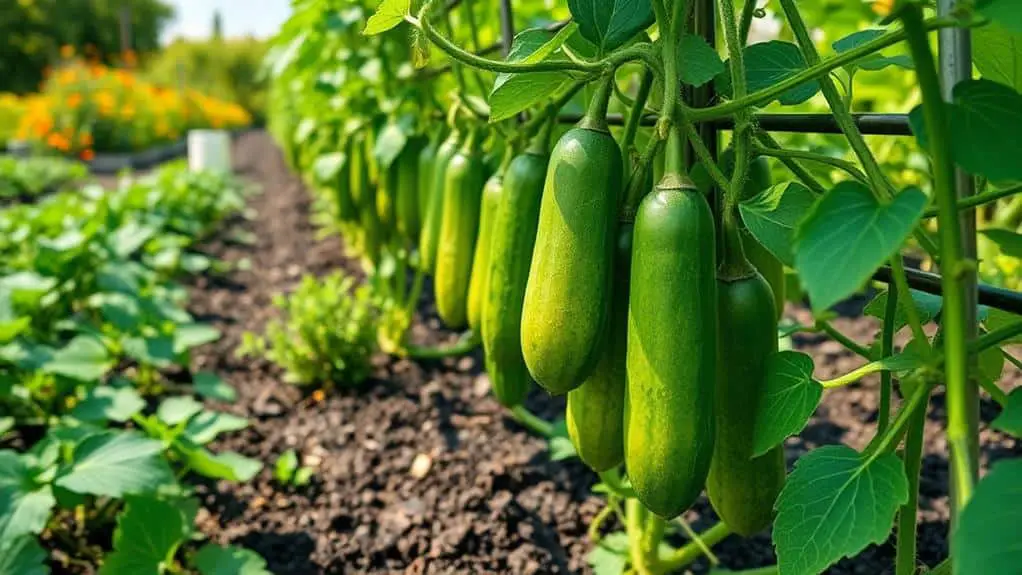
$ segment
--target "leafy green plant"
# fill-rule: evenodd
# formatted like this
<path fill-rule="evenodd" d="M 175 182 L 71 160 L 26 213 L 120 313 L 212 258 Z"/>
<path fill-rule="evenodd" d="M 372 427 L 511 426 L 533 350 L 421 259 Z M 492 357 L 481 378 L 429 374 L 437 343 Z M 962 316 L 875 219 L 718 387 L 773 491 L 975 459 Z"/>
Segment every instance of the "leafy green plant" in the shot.
<path fill-rule="evenodd" d="M 301 487 L 307 485 L 310 481 L 315 471 L 313 468 L 299 465 L 298 455 L 293 449 L 289 449 L 278 457 L 274 469 L 274 478 L 282 485 L 288 485 L 296 487 Z"/>
<path fill-rule="evenodd" d="M 377 348 L 377 326 L 379 312 L 369 289 L 364 286 L 355 288 L 353 279 L 338 271 L 323 278 L 305 275 L 293 293 L 274 296 L 273 304 L 283 317 L 269 321 L 262 336 L 247 332 L 238 351 L 239 355 L 263 357 L 285 369 L 287 381 L 300 385 L 318 385 L 348 387 L 357 386 L 370 375 L 372 355 Z"/>
<path fill-rule="evenodd" d="M 59 158 L 36 157 L 28 158 L 0 157 L 0 199 L 31 199 L 47 193 L 53 192 L 84 180 L 89 176 L 86 166 L 80 163 Z"/>

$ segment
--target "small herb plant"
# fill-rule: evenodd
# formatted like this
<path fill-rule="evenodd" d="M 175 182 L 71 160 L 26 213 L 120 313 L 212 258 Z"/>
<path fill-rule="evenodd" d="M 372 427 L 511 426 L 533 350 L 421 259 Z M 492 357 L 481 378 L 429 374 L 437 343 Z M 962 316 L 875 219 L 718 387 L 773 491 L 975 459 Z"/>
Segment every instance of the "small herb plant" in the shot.
<path fill-rule="evenodd" d="M 370 375 L 372 355 L 377 348 L 377 332 L 378 310 L 367 287 L 354 288 L 354 280 L 341 272 L 335 272 L 323 278 L 304 276 L 294 293 L 274 296 L 273 304 L 283 317 L 269 321 L 263 336 L 246 333 L 237 353 L 243 356 L 254 356 L 266 358 L 284 369 L 289 382 L 299 385 L 321 384 L 330 386 L 351 387 L 361 383 Z"/>

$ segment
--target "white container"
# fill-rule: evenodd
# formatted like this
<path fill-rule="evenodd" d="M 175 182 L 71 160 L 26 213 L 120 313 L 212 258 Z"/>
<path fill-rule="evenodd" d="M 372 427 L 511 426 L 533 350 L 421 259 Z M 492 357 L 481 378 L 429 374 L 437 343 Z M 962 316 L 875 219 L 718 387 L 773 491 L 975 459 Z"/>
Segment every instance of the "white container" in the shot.
<path fill-rule="evenodd" d="M 203 171 L 212 171 L 224 173 L 228 173 L 232 171 L 231 158 L 231 142 L 229 134 L 225 131 L 209 130 L 193 130 L 188 133 L 188 156 L 190 170 L 194 172 Z"/>

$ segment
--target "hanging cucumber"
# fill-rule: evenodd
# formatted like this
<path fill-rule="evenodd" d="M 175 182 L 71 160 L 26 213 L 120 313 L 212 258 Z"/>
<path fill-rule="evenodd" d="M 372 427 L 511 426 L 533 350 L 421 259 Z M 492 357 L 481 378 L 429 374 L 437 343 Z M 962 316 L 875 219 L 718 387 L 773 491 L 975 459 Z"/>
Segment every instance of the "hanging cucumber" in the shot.
<path fill-rule="evenodd" d="M 342 147 L 345 158 L 332 186 L 335 206 L 337 213 L 338 221 L 349 222 L 357 219 L 358 211 L 352 195 L 352 177 L 353 163 L 352 151 L 354 147 L 354 138 L 346 138 Z"/>
<path fill-rule="evenodd" d="M 456 125 L 447 138 L 438 148 L 434 164 L 431 170 L 432 181 L 429 186 L 429 201 L 420 237 L 420 252 L 424 269 L 431 272 L 435 270 L 442 217 L 443 213 L 444 188 L 446 171 L 452 157 L 457 151 L 461 145 L 461 134 Z"/>
<path fill-rule="evenodd" d="M 484 292 L 490 268 L 490 251 L 492 235 L 492 223 L 496 211 L 500 204 L 503 192 L 506 169 L 512 157 L 509 150 L 500 166 L 487 180 L 482 193 L 479 229 L 474 252 L 469 290 L 468 311 L 468 326 L 477 332 L 481 331 L 482 307 Z"/>
<path fill-rule="evenodd" d="M 523 358 L 521 341 L 522 309 L 539 219 L 540 207 L 549 158 L 549 129 L 544 129 L 532 142 L 526 152 L 515 157 L 507 168 L 500 202 L 494 216 L 491 228 L 490 266 L 482 309 L 482 338 L 487 369 L 494 394 L 500 403 L 508 407 L 515 407 L 524 401 L 531 386 L 531 378 Z"/>
<path fill-rule="evenodd" d="M 478 149 L 478 133 L 473 132 L 468 137 L 461 148 L 452 156 L 444 174 L 443 205 L 437 251 L 434 289 L 439 316 L 450 329 L 461 329 L 467 324 L 468 293 L 477 233 L 479 226 L 482 190 L 484 185 L 485 168 L 482 156 Z"/>
<path fill-rule="evenodd" d="M 350 182 L 349 190 L 357 213 L 355 220 L 360 220 L 360 212 L 365 203 L 366 189 L 369 185 L 368 165 L 366 161 L 366 150 L 365 137 L 362 132 L 351 135 L 349 163 L 351 167 L 349 174 Z"/>
<path fill-rule="evenodd" d="M 706 199 L 681 172 L 681 137 L 673 131 L 668 139 L 666 176 L 638 206 L 633 237 L 627 352 L 627 399 L 625 429 L 625 463 L 633 486 L 642 504 L 663 518 L 674 518 L 694 502 L 705 483 L 713 448 L 713 403 L 717 336 L 714 223 Z"/>
<path fill-rule="evenodd" d="M 579 386 L 592 372 L 597 362 L 609 316 L 608 309 L 618 201 L 622 185 L 622 162 L 620 149 L 608 130 L 605 117 L 610 91 L 609 83 L 603 83 L 580 124 L 563 135 L 552 152 L 545 182 L 538 229 L 524 302 L 521 336 L 524 357 L 532 377 L 551 394 L 563 394 Z"/>
<path fill-rule="evenodd" d="M 397 231 L 401 237 L 410 242 L 417 240 L 421 231 L 421 224 L 419 208 L 418 171 L 420 151 L 422 147 L 422 139 L 412 138 L 406 143 L 405 147 L 392 164 L 395 168 L 392 175 L 395 179 L 395 218 Z"/>
<path fill-rule="evenodd" d="M 396 202 L 398 178 L 397 167 L 396 161 L 385 168 L 381 167 L 376 194 L 376 206 L 381 238 L 384 243 L 388 242 L 393 234 L 396 224 Z"/>
<path fill-rule="evenodd" d="M 438 129 L 419 153 L 417 169 L 418 210 L 420 222 L 420 235 L 412 239 L 417 241 L 421 235 L 421 231 L 424 227 L 430 199 L 434 164 L 435 164 L 438 150 L 442 142 L 443 130 Z"/>
<path fill-rule="evenodd" d="M 600 472 L 616 467 L 624 459 L 624 413 L 625 407 L 628 305 L 633 223 L 622 223 L 619 230 L 614 263 L 615 268 L 613 284 L 609 330 L 600 359 L 594 371 L 582 385 L 568 393 L 565 419 L 569 436 L 581 460 L 595 471 Z"/>
<path fill-rule="evenodd" d="M 785 482 L 785 463 L 783 446 L 778 446 L 761 456 L 753 458 L 754 425 L 761 396 L 765 386 L 767 359 L 778 350 L 774 299 L 771 287 L 744 256 L 736 215 L 725 224 L 724 243 L 724 260 L 718 272 L 718 355 L 715 403 L 716 423 L 713 459 L 706 487 L 712 505 L 717 513 L 733 531 L 745 537 L 765 528 L 772 522 L 774 503 Z"/>

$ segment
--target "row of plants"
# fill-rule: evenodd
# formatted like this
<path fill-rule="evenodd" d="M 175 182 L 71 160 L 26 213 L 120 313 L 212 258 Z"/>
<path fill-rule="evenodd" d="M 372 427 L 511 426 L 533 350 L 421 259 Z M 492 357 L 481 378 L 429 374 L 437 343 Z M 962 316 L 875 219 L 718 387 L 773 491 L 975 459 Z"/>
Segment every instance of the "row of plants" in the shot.
<path fill-rule="evenodd" d="M 807 18 L 814 11 L 791 0 L 777 2 L 790 41 L 747 42 L 754 21 L 767 17 L 755 2 L 716 1 L 724 54 L 695 33 L 690 0 L 572 1 L 551 9 L 533 4 L 515 17 L 534 26 L 517 34 L 506 59 L 482 54 L 500 29 L 493 3 L 386 0 L 377 5 L 326 0 L 300 1 L 271 48 L 271 127 L 289 161 L 311 187 L 350 251 L 362 258 L 369 279 L 361 289 L 336 276 L 318 287 L 313 279 L 282 306 L 295 320 L 248 346 L 286 365 L 296 381 L 353 384 L 366 375 L 359 360 L 371 336 L 386 353 L 424 359 L 463 353 L 482 344 L 494 394 L 522 423 L 553 437 L 555 428 L 521 407 L 534 381 L 553 395 L 567 395 L 566 428 L 574 452 L 599 475 L 608 502 L 589 530 L 597 546 L 588 558 L 596 573 L 664 573 L 684 569 L 730 535 L 750 536 L 771 527 L 778 564 L 755 572 L 812 575 L 895 534 L 895 574 L 1017 572 L 1020 459 L 1003 459 L 980 481 L 976 399 L 981 390 L 1003 408 L 991 427 L 1022 436 L 1022 392 L 997 387 L 1004 362 L 1021 363 L 1003 346 L 1020 341 L 1022 318 L 996 309 L 971 308 L 967 291 L 981 264 L 967 257 L 959 216 L 974 211 L 1003 216 L 1018 191 L 1022 92 L 994 72 L 953 86 L 953 102 L 944 102 L 931 40 L 937 30 L 971 29 L 979 47 L 998 42 L 1003 58 L 1022 56 L 1013 38 L 1022 38 L 1022 6 L 1007 0 L 966 1 L 951 15 L 937 16 L 925 1 L 874 2 L 874 27 L 837 39 L 822 56 Z M 921 102 L 910 114 L 920 166 L 883 165 L 854 122 L 854 86 L 864 75 L 893 66 L 909 69 Z M 945 396 L 952 492 L 951 558 L 935 567 L 921 566 L 917 558 L 916 523 L 924 428 L 930 397 Z M 836 444 L 811 450 L 786 469 L 783 442 L 803 429 L 826 390 L 852 385 L 872 373 L 880 376 L 877 431 L 865 449 Z M 755 122 L 756 109 L 802 105 L 811 99 L 827 108 L 844 134 L 837 155 L 783 145 Z M 866 285 L 882 265 L 890 266 L 894 281 L 864 309 L 883 324 L 872 346 L 857 344 L 833 326 L 831 308 Z M 829 380 L 817 380 L 811 356 L 779 348 L 778 339 L 796 332 L 822 332 L 862 358 L 862 367 Z M 448 328 L 466 332 L 452 347 L 423 349 L 407 340 L 427 275 L 432 275 L 437 312 Z M 902 254 L 919 255 L 942 274 L 943 298 L 910 290 Z M 813 325 L 778 325 L 788 269 L 812 308 Z M 697 535 L 676 519 L 705 491 L 721 522 Z M 1022 238 L 1012 222 L 983 232 L 996 248 L 1011 256 Z M 700 135 L 700 124 L 724 118 L 735 126 L 720 153 Z M 971 174 L 980 190 L 975 198 L 957 199 L 955 169 Z M 681 94 L 712 83 L 720 94 L 710 101 L 682 100 Z M 690 541 L 676 548 L 663 539 L 676 528 Z M 575 109 L 585 110 L 574 128 L 557 121 Z M 608 127 L 611 111 L 623 112 L 621 128 Z M 981 321 L 981 334 L 968 332 L 972 313 Z M 602 534 L 612 516 L 624 530 Z M 900 350 L 893 342 L 904 331 L 912 337 Z"/>
<path fill-rule="evenodd" d="M 97 153 L 119 153 L 139 151 L 180 141 L 189 130 L 206 128 L 227 130 L 248 127 L 253 119 L 245 109 L 234 103 L 214 98 L 192 89 L 179 90 L 150 83 L 127 69 L 109 68 L 97 63 L 70 58 L 50 71 L 40 93 L 22 99 L 23 111 L 12 139 L 28 142 L 34 147 L 52 153 L 92 160 Z"/>
<path fill-rule="evenodd" d="M 191 350 L 221 337 L 217 329 L 199 322 L 186 310 L 187 290 L 180 280 L 194 274 L 226 272 L 229 266 L 196 251 L 196 244 L 242 210 L 251 189 L 229 175 L 188 172 L 184 166 L 172 165 L 108 191 L 96 185 L 52 194 L 33 204 L 18 204 L 0 210 L 0 575 L 46 574 L 51 569 L 114 573 L 267 573 L 263 559 L 248 550 L 206 542 L 195 526 L 199 503 L 185 479 L 196 477 L 245 482 L 262 469 L 262 462 L 228 451 L 212 452 L 207 446 L 220 435 L 246 428 L 247 420 L 212 407 L 235 401 L 236 391 L 213 372 L 190 371 Z"/>
<path fill-rule="evenodd" d="M 89 175 L 87 167 L 77 161 L 48 157 L 19 158 L 11 157 L 0 157 L 0 200 L 15 200 L 28 201 L 45 194 L 68 188 L 84 181 Z"/>

